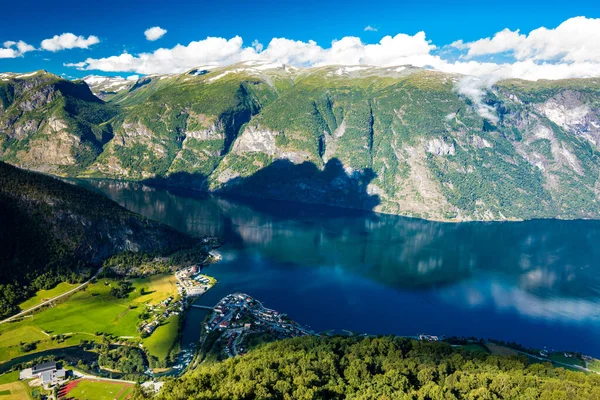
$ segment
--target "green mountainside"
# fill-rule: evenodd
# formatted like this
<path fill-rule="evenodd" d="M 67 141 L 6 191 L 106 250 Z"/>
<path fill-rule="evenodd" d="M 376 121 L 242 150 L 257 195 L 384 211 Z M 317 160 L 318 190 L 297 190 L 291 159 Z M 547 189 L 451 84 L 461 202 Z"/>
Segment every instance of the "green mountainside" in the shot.
<path fill-rule="evenodd" d="M 121 252 L 168 253 L 185 246 L 191 246 L 196 240 L 171 228 L 128 211 L 102 195 L 42 174 L 21 170 L 0 161 L 0 317 L 16 312 L 18 304 L 39 289 L 50 289 L 60 281 L 83 282 L 109 256 Z"/>
<path fill-rule="evenodd" d="M 556 81 L 501 81 L 489 89 L 471 88 L 462 76 L 411 67 L 376 68 L 332 66 L 306 69 L 252 62 L 208 70 L 200 68 L 178 75 L 150 75 L 133 82 L 111 78 L 87 77 L 91 92 L 83 81 L 67 82 L 45 72 L 24 75 L 2 74 L 0 93 L 0 160 L 61 175 L 142 180 L 203 190 L 335 205 L 438 220 L 501 220 L 539 218 L 599 218 L 600 79 L 579 79 Z"/>

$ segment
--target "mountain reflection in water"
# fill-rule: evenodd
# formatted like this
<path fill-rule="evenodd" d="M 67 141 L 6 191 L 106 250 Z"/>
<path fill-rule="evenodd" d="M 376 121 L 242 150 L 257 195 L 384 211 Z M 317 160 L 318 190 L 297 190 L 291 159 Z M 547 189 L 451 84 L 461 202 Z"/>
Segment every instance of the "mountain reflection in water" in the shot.
<path fill-rule="evenodd" d="M 85 181 L 80 184 L 95 188 L 127 208 L 192 234 L 218 236 L 227 242 L 221 250 L 225 259 L 207 272 L 216 276 L 220 283 L 199 301 L 208 304 L 233 291 L 244 291 L 317 330 L 342 329 L 372 333 L 414 334 L 421 332 L 513 340 L 530 346 L 577 350 L 600 356 L 600 343 L 592 337 L 600 330 L 600 221 L 571 221 L 541 220 L 522 222 L 471 223 L 442 223 L 336 208 L 243 198 L 225 198 L 153 188 L 139 184 L 108 181 Z"/>

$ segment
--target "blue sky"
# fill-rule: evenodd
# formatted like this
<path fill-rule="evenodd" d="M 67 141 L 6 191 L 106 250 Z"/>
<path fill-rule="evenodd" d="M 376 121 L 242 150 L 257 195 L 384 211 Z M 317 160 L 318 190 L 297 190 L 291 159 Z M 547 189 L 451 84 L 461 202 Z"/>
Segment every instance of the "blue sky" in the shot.
<path fill-rule="evenodd" d="M 69 0 L 61 2 L 22 1 L 5 2 L 2 7 L 3 18 L 0 24 L 0 43 L 21 41 L 40 49 L 42 40 L 68 32 L 86 39 L 92 34 L 100 41 L 84 49 L 76 48 L 55 51 L 41 50 L 29 51 L 11 58 L 0 58 L 0 71 L 22 72 L 45 69 L 55 73 L 78 77 L 90 74 L 123 75 L 152 72 L 148 67 L 126 66 L 123 71 L 107 70 L 119 68 L 112 66 L 102 71 L 94 69 L 97 64 L 87 64 L 84 70 L 63 65 L 80 63 L 88 59 L 101 59 L 126 53 L 135 56 L 141 53 L 151 53 L 160 48 L 170 49 L 179 44 L 186 46 L 193 41 L 201 41 L 209 36 L 228 39 L 239 36 L 243 39 L 243 48 L 258 40 L 266 49 L 272 38 L 284 38 L 303 42 L 314 41 L 322 48 L 330 47 L 332 41 L 348 37 L 358 37 L 363 44 L 377 44 L 386 35 L 394 36 L 400 33 L 412 36 L 423 30 L 428 41 L 437 47 L 430 54 L 444 54 L 445 59 L 454 60 L 469 49 L 444 48 L 459 40 L 468 43 L 492 36 L 506 28 L 525 34 L 540 27 L 555 28 L 571 17 L 584 16 L 591 19 L 600 17 L 600 2 L 584 1 L 555 2 L 551 1 L 452 2 L 444 1 L 305 1 L 301 2 L 273 1 L 235 1 L 231 0 L 183 2 L 111 0 L 107 1 L 87 2 Z M 144 30 L 158 25 L 168 32 L 158 40 L 150 41 L 145 38 Z M 493 54 L 484 54 L 485 61 L 506 59 L 507 51 Z M 225 63 L 239 58 L 228 57 L 215 58 L 217 63 Z M 322 57 L 315 61 L 307 58 L 304 62 L 312 65 L 322 62 Z M 364 31 L 368 25 L 377 30 Z M 481 55 L 469 57 L 478 61 Z M 508 52 L 509 56 L 516 50 L 511 48 Z M 165 67 L 156 72 L 168 71 Z"/>

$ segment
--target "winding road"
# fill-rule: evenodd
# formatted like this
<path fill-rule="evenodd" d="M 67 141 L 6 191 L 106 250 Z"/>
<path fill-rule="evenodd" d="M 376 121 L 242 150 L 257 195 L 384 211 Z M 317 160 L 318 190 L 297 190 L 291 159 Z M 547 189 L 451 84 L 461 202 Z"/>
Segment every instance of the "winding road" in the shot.
<path fill-rule="evenodd" d="M 86 286 L 94 279 L 99 275 L 101 269 L 99 269 L 94 276 L 87 281 L 76 287 L 60 295 L 56 296 L 37 305 L 5 319 L 0 322 L 0 324 L 8 322 L 28 314 L 34 311 L 39 308 L 49 304 L 57 300 L 76 292 L 80 290 Z"/>

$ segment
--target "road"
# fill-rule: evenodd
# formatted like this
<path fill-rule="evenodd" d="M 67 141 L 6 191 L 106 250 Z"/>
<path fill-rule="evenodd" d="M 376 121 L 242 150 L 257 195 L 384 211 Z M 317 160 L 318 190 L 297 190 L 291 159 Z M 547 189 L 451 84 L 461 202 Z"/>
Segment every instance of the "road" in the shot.
<path fill-rule="evenodd" d="M 548 358 L 529 353 L 524 352 L 516 349 L 511 348 L 511 350 L 512 350 L 523 355 L 554 364 L 560 365 L 569 368 L 574 368 L 578 369 L 582 371 L 598 374 L 600 374 L 599 372 L 580 366 L 561 362 L 552 360 Z"/>
<path fill-rule="evenodd" d="M 99 269 L 94 276 L 87 281 L 76 287 L 66 292 L 51 299 L 45 301 L 36 306 L 30 308 L 12 316 L 1 321 L 0 320 L 0 324 L 4 323 L 9 322 L 20 317 L 28 314 L 37 309 L 78 291 L 87 285 L 100 274 L 101 269 Z"/>

